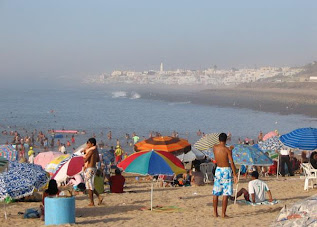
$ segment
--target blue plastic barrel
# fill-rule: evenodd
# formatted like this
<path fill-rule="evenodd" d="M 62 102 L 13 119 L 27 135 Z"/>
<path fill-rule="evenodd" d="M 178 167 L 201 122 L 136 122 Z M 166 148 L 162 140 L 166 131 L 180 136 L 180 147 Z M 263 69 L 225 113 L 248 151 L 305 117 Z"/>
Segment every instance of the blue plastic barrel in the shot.
<path fill-rule="evenodd" d="M 53 225 L 70 224 L 75 223 L 75 197 L 46 197 L 44 202 L 45 206 L 45 225 Z"/>

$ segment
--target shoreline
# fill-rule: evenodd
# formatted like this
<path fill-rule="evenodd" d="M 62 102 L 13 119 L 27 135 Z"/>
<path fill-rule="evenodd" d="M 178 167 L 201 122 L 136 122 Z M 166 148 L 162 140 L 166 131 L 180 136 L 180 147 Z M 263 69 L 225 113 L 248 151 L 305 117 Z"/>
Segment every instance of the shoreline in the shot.
<path fill-rule="evenodd" d="M 264 112 L 277 113 L 283 115 L 298 114 L 308 116 L 313 118 L 317 118 L 317 95 L 313 91 L 270 88 L 222 88 L 224 89 L 217 88 L 201 90 L 193 90 L 189 91 L 183 90 L 172 91 L 165 89 L 159 89 L 155 88 L 149 91 L 142 89 L 138 91 L 141 92 L 142 98 L 151 100 L 160 100 L 170 102 L 188 102 L 195 104 L 209 106 L 229 107 L 234 108 L 244 108 Z"/>

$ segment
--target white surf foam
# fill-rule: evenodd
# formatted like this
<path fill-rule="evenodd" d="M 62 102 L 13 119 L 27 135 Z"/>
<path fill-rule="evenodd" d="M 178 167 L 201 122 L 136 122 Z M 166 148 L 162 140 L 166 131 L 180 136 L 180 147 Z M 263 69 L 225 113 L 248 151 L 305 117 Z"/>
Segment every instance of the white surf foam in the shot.
<path fill-rule="evenodd" d="M 169 103 L 167 104 L 173 106 L 176 105 L 182 105 L 189 104 L 192 102 L 190 101 L 187 101 L 183 102 L 175 102 Z"/>
<path fill-rule="evenodd" d="M 112 92 L 112 98 L 125 98 L 127 95 L 128 94 L 124 91 L 114 91 L 116 92 Z"/>
<path fill-rule="evenodd" d="M 136 92 L 132 91 L 131 94 L 130 99 L 137 99 L 141 98 L 141 95 Z"/>

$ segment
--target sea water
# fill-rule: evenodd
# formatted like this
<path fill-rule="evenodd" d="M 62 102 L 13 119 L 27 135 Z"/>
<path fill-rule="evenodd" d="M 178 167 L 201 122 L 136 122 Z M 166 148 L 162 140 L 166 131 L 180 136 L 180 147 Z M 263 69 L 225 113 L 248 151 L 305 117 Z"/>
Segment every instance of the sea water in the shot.
<path fill-rule="evenodd" d="M 191 144 L 199 139 L 196 133 L 199 130 L 206 133 L 219 132 L 231 132 L 235 141 L 239 138 L 251 137 L 255 139 L 260 131 L 264 133 L 277 129 L 282 134 L 301 127 L 317 127 L 317 119 L 302 115 L 284 115 L 262 112 L 247 109 L 229 108 L 212 106 L 196 105 L 189 102 L 171 102 L 145 99 L 136 91 L 99 89 L 86 88 L 77 89 L 29 89 L 12 91 L 4 89 L 0 90 L 0 130 L 15 131 L 24 128 L 30 132 L 36 129 L 41 130 L 45 133 L 48 129 L 85 130 L 88 134 L 77 137 L 76 145 L 83 143 L 95 133 L 98 141 L 103 140 L 109 145 L 116 145 L 116 140 L 125 141 L 125 134 L 136 132 L 141 138 L 148 138 L 150 131 L 159 132 L 163 135 L 171 135 L 172 131 L 177 131 L 180 137 L 187 138 Z M 0 135 L 0 145 L 13 137 Z M 111 130 L 114 139 L 107 142 L 107 134 Z M 70 137 L 62 139 L 63 143 Z"/>

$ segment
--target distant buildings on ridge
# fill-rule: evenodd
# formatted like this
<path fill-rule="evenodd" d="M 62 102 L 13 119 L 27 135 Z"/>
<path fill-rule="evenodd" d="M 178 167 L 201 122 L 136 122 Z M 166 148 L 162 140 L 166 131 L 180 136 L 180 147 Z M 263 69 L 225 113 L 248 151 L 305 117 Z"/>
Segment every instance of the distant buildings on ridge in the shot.
<path fill-rule="evenodd" d="M 228 86 L 233 85 L 237 85 L 243 83 L 248 83 L 262 80 L 274 77 L 279 77 L 278 81 L 282 81 L 284 78 L 293 76 L 301 73 L 305 70 L 302 68 L 279 67 L 244 68 L 240 69 L 233 68 L 229 70 L 222 69 L 218 69 L 216 65 L 211 68 L 200 70 L 179 69 L 172 71 L 164 71 L 163 64 L 162 62 L 160 65 L 159 71 L 152 70 L 140 72 L 115 70 L 109 74 L 104 73 L 98 76 L 90 76 L 83 82 L 88 83 L 101 83 L 110 84 L 114 83 L 137 84 L 155 84 L 178 85 L 210 85 L 219 86 L 224 85 Z"/>

